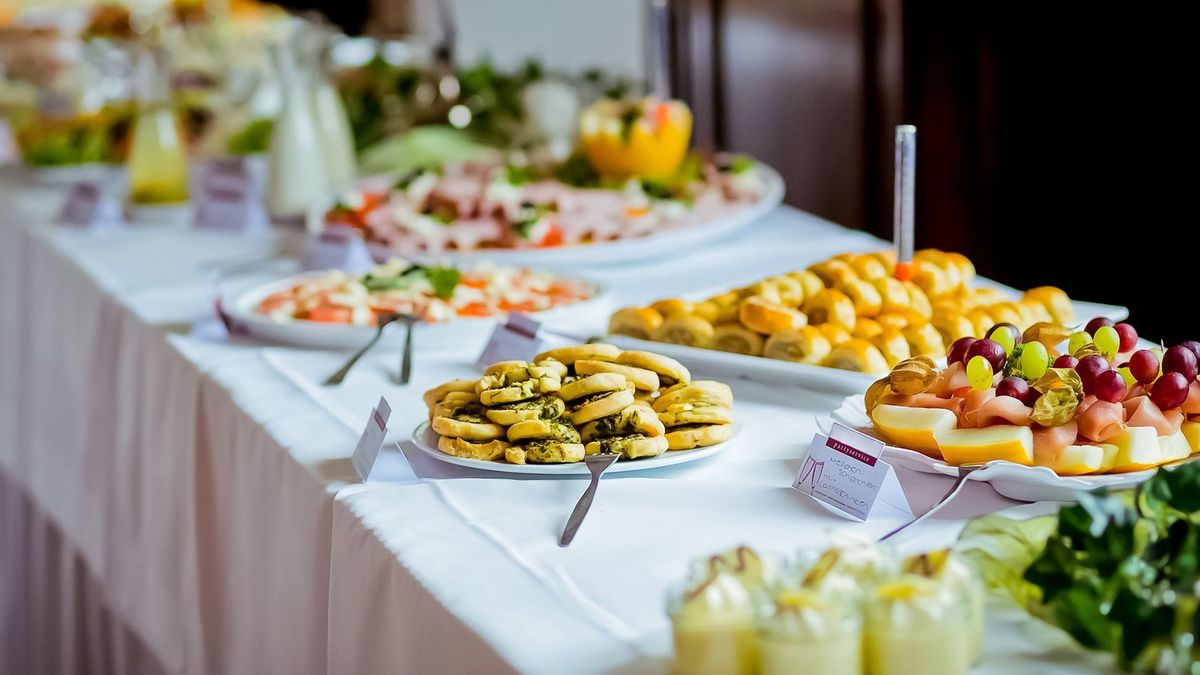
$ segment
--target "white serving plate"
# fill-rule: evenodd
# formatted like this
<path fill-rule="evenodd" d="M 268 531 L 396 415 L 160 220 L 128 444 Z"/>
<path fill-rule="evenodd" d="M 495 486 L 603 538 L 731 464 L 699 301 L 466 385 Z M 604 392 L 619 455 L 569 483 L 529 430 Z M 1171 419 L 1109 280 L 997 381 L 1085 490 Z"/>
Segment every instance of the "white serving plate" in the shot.
<path fill-rule="evenodd" d="M 472 263 L 485 259 L 504 265 L 535 266 L 559 268 L 581 265 L 600 265 L 638 261 L 661 257 L 663 250 L 678 251 L 697 246 L 728 235 L 757 220 L 778 206 L 782 201 L 785 189 L 782 177 L 772 168 L 760 162 L 757 166 L 762 173 L 766 187 L 762 197 L 756 202 L 729 215 L 699 224 L 670 229 L 657 234 L 582 245 L 532 249 L 488 249 L 456 252 L 452 251 L 426 255 L 420 254 L 403 256 L 418 262 L 448 262 L 456 264 Z M 320 206 L 309 211 L 307 221 L 309 231 L 317 232 L 324 228 L 324 215 L 330 204 L 323 201 Z M 374 256 L 381 261 L 398 254 L 382 246 L 368 244 Z"/>
<path fill-rule="evenodd" d="M 1047 467 L 1027 466 L 1004 460 L 994 460 L 968 475 L 968 479 L 988 482 L 997 493 L 1015 500 L 1028 502 L 1043 501 L 1075 501 L 1078 493 L 1103 487 L 1111 489 L 1131 488 L 1149 479 L 1156 472 L 1157 468 L 1134 472 L 1088 476 L 1060 476 Z M 913 450 L 887 445 L 881 455 L 886 462 L 918 472 L 957 476 L 957 468 L 942 461 Z M 818 426 L 827 429 L 831 420 L 852 428 L 871 436 L 886 441 L 874 428 L 866 413 L 863 395 L 851 395 L 827 418 L 819 421 Z"/>
<path fill-rule="evenodd" d="M 102 163 L 86 163 L 58 166 L 23 166 L 24 171 L 32 182 L 43 185 L 60 186 L 83 182 L 98 182 L 103 181 L 118 174 L 121 166 Z"/>
<path fill-rule="evenodd" d="M 590 472 L 584 462 L 565 464 L 510 464 L 505 462 L 478 460 L 447 455 L 439 450 L 437 446 L 439 435 L 433 431 L 428 422 L 423 422 L 414 429 L 411 438 L 415 446 L 427 455 L 439 461 L 464 467 L 506 473 L 547 475 L 552 476 L 589 476 Z M 651 470 L 701 460 L 727 450 L 737 442 L 740 426 L 735 423 L 734 436 L 728 441 L 715 445 L 684 451 L 669 451 L 657 457 L 632 460 L 618 460 L 605 473 L 641 471 Z"/>
<path fill-rule="evenodd" d="M 372 339 L 376 331 L 374 326 L 320 323 L 298 320 L 281 323 L 259 313 L 256 309 L 262 299 L 273 293 L 287 289 L 307 277 L 323 275 L 325 271 L 315 271 L 286 277 L 245 290 L 233 290 L 222 296 L 222 308 L 233 321 L 253 336 L 276 342 L 305 347 L 328 349 L 358 349 Z M 413 349 L 420 350 L 430 346 L 439 349 L 481 348 L 501 317 L 461 318 L 439 323 L 417 323 L 413 331 Z M 611 304 L 610 293 L 601 285 L 587 280 L 579 279 L 591 285 L 595 292 L 590 299 L 532 314 L 541 323 L 559 320 L 569 321 L 608 310 Z M 397 322 L 387 328 L 381 344 L 394 347 L 403 344 L 404 327 Z"/>
<path fill-rule="evenodd" d="M 824 392 L 848 394 L 864 392 L 870 384 L 882 376 L 858 372 L 760 357 L 644 340 L 621 335 L 608 335 L 605 340 L 623 348 L 653 351 L 679 360 L 689 367 L 715 377 L 727 379 L 740 378 L 773 384 L 801 386 Z M 1126 307 L 1073 301 L 1076 315 L 1085 321 L 1096 316 L 1104 316 L 1116 321 L 1124 320 L 1129 314 Z M 1020 297 L 1020 292 L 994 282 L 984 281 L 984 285 L 996 287 L 1015 297 Z"/>

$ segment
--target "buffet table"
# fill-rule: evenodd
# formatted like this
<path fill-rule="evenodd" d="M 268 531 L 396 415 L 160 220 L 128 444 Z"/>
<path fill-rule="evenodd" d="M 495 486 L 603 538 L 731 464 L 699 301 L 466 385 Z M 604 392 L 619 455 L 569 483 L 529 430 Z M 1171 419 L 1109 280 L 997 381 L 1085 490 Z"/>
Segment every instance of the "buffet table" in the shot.
<path fill-rule="evenodd" d="M 556 538 L 586 482 L 580 480 L 519 479 L 437 463 L 407 446 L 409 433 L 427 414 L 420 393 L 448 378 L 470 376 L 481 345 L 454 351 L 419 344 L 411 386 L 392 383 L 398 353 L 382 348 L 366 356 L 341 388 L 319 386 L 347 354 L 268 345 L 225 333 L 212 314 L 217 285 L 233 264 L 264 259 L 249 275 L 292 272 L 301 234 L 285 230 L 263 237 L 138 226 L 112 232 L 81 232 L 51 225 L 64 191 L 33 187 L 7 176 L 0 183 L 0 350 L 0 497 L 5 513 L 0 564 L 0 606 L 18 608 L 0 622 L 0 671 L 75 672 L 85 663 L 118 664 L 121 672 L 205 673 L 542 672 L 666 672 L 671 635 L 663 607 L 665 587 L 682 576 L 689 559 L 740 544 L 782 552 L 821 545 L 832 528 L 856 529 L 878 537 L 906 518 L 881 506 L 866 524 L 832 514 L 790 487 L 805 445 L 842 396 L 734 381 L 742 432 L 733 450 L 693 465 L 605 478 L 592 512 L 572 547 L 559 549 Z M 784 206 L 722 245 L 691 251 L 664 251 L 661 262 L 571 270 L 609 285 L 617 305 L 749 281 L 849 250 L 872 250 L 882 242 Z M 997 605 L 990 614 L 981 673 L 1010 672 L 1036 664 L 1039 672 L 1096 672 L 1104 667 L 1056 631 Z M 388 452 L 406 449 L 415 478 L 395 484 L 357 482 L 349 458 L 368 413 L 381 394 L 392 406 Z M 967 518 L 1017 505 L 974 482 L 941 513 L 896 538 L 902 550 L 948 545 Z M 902 472 L 906 493 L 919 511 L 947 490 L 949 479 Z M 607 316 L 600 311 L 588 320 L 553 327 L 577 335 L 599 334 Z"/>

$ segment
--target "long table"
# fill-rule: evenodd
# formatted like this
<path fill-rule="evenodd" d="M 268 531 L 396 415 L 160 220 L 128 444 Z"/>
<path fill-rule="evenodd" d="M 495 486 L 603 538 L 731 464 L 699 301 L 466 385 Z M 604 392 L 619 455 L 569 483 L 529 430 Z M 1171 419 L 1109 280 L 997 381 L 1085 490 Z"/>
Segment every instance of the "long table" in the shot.
<path fill-rule="evenodd" d="M 107 233 L 78 231 L 51 224 L 64 192 L 4 177 L 0 185 L 0 504 L 8 504 L 0 546 L 0 626 L 0 671 L 77 672 L 83 663 L 123 672 L 207 673 L 560 672 L 666 672 L 671 638 L 663 606 L 665 587 L 683 576 L 688 560 L 742 543 L 782 553 L 821 546 L 832 530 L 854 529 L 875 537 L 902 523 L 903 515 L 880 510 L 862 524 L 832 514 L 790 488 L 804 447 L 841 396 L 743 381 L 733 382 L 742 431 L 736 448 L 708 460 L 658 471 L 608 476 L 575 544 L 562 550 L 556 539 L 585 482 L 505 476 L 447 465 L 415 452 L 406 438 L 426 414 L 419 394 L 446 379 L 470 375 L 482 344 L 452 349 L 420 344 L 411 386 L 393 383 L 397 352 L 382 348 L 368 355 L 340 388 L 318 385 L 347 354 L 270 345 L 219 331 L 212 309 L 222 271 L 239 262 L 275 257 L 250 273 L 268 276 L 292 272 L 301 234 L 280 229 L 267 238 L 142 225 Z M 877 249 L 881 241 L 783 206 L 728 240 L 702 250 L 664 251 L 661 261 L 576 270 L 609 286 L 618 305 L 747 282 L 766 274 L 795 269 L 841 251 Z M 1040 672 L 1089 673 L 1109 666 L 1011 608 L 996 604 L 989 615 L 985 658 L 975 673 L 1001 673 L 1036 665 Z M 370 410 L 382 394 L 393 407 L 388 452 L 404 451 L 418 479 L 398 484 L 357 482 L 349 457 Z M 968 518 L 1017 505 L 974 482 L 944 511 L 899 536 L 898 548 L 916 550 L 949 544 Z M 946 478 L 900 472 L 909 497 L 920 510 L 947 489 Z M 607 317 L 597 316 L 552 327 L 578 334 L 599 334 Z"/>

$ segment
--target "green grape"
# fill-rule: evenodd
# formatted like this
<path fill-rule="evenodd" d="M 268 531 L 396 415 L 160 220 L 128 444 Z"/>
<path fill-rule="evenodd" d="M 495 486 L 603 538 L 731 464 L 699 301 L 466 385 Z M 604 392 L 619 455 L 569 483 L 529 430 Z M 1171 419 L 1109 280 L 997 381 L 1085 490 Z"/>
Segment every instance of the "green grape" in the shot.
<path fill-rule="evenodd" d="M 1118 369 L 1119 374 L 1123 377 L 1128 387 L 1131 389 L 1138 384 L 1129 367 L 1125 366 Z"/>
<path fill-rule="evenodd" d="M 981 355 L 977 355 L 969 360 L 966 367 L 966 371 L 970 385 L 975 390 L 980 391 L 988 389 L 992 386 L 994 373 L 991 363 Z"/>
<path fill-rule="evenodd" d="M 1111 326 L 1101 326 L 1096 332 L 1093 338 L 1093 342 L 1105 357 L 1110 360 L 1116 356 L 1120 346 L 1120 337 L 1116 330 Z"/>
<path fill-rule="evenodd" d="M 1078 331 L 1070 336 L 1068 344 L 1068 354 L 1073 354 L 1081 347 L 1093 341 L 1091 335 L 1084 331 Z"/>
<path fill-rule="evenodd" d="M 1047 349 L 1041 342 L 1030 342 L 1024 344 L 1020 360 L 1022 376 L 1028 380 L 1036 380 L 1042 377 L 1048 369 L 1050 361 Z"/>
<path fill-rule="evenodd" d="M 1015 339 L 1013 333 L 1004 326 L 999 329 L 991 333 L 990 339 L 1000 344 L 1006 354 L 1011 354 L 1015 345 Z"/>

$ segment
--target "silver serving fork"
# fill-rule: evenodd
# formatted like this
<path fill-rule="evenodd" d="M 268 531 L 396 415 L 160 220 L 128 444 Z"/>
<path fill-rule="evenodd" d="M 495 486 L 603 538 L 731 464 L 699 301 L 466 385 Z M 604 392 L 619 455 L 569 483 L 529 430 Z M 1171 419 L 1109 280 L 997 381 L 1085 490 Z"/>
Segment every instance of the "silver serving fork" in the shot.
<path fill-rule="evenodd" d="M 595 497 L 599 481 L 604 472 L 619 459 L 620 454 L 608 452 L 586 456 L 584 460 L 591 474 L 590 483 L 576 505 L 568 520 L 559 542 L 559 547 L 566 547 L 570 545 L 589 510 Z"/>

